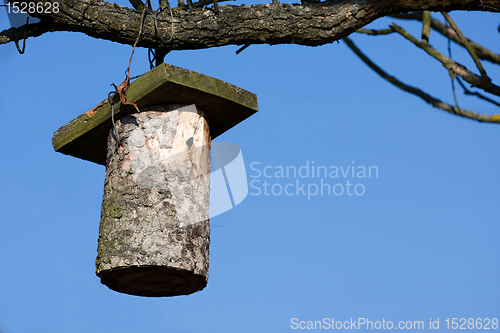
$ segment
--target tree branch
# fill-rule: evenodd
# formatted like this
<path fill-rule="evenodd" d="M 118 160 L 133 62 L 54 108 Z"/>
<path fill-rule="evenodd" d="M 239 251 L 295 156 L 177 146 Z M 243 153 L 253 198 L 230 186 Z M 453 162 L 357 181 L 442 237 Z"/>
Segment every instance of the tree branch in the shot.
<path fill-rule="evenodd" d="M 137 11 L 141 11 L 141 13 L 144 7 L 144 3 L 140 0 L 129 0 L 129 1 L 132 5 Z"/>
<path fill-rule="evenodd" d="M 481 59 L 489 61 L 493 63 L 500 64 L 500 55 L 491 51 L 480 45 L 474 42 L 469 39 L 467 39 L 470 45 L 474 50 L 477 56 Z M 431 28 L 446 37 L 450 39 L 459 45 L 462 46 L 459 36 L 454 32 L 452 28 L 447 26 L 438 20 L 431 18 Z M 390 15 L 390 17 L 402 19 L 413 19 L 417 20 L 422 21 L 423 17 L 422 12 L 415 12 L 417 13 L 405 14 L 394 14 Z M 500 32 L 500 26 L 499 29 Z"/>
<path fill-rule="evenodd" d="M 220 5 L 220 15 L 216 15 L 213 9 L 197 9 L 191 12 L 177 10 L 174 15 L 175 33 L 170 47 L 177 50 L 198 49 L 228 45 L 259 44 L 294 44 L 316 46 L 331 43 L 344 37 L 380 17 L 395 13 L 419 10 L 444 11 L 457 10 L 482 10 L 489 7 L 491 12 L 500 9 L 500 0 L 481 0 L 485 7 L 478 1 L 454 0 L 429 0 L 424 2 L 419 0 L 388 0 L 384 1 L 374 0 L 355 1 L 343 0 L 332 1 L 305 5 L 272 4 L 245 6 Z M 137 10 L 98 0 L 92 2 L 88 0 L 32 0 L 32 2 L 59 2 L 59 13 L 37 13 L 32 14 L 42 20 L 44 31 L 68 31 L 84 33 L 92 37 L 104 39 L 125 44 L 133 45 L 139 29 L 140 14 Z M 148 10 L 144 24 L 144 29 L 139 47 L 161 48 L 166 46 L 158 39 L 154 29 L 153 12 Z M 24 36 L 24 32 L 9 31 L 0 32 L 0 45 L 16 40 L 12 36 Z M 158 27 L 160 31 L 170 30 L 170 15 L 163 13 L 158 16 Z M 35 34 L 31 28 L 27 36 L 40 35 L 40 31 Z M 87 6 L 84 17 L 80 13 Z"/>
<path fill-rule="evenodd" d="M 445 56 L 431 46 L 426 42 L 417 39 L 407 32 L 401 27 L 394 23 L 391 27 L 393 29 L 415 45 L 423 50 L 431 56 L 441 62 L 444 67 L 463 78 L 467 82 L 476 87 L 483 89 L 483 90 L 495 95 L 500 96 L 500 87 L 491 83 L 489 79 L 484 77 L 479 76 L 471 72 L 450 58 Z"/>
<path fill-rule="evenodd" d="M 12 28 L 5 30 L 0 33 L 0 45 L 18 41 L 22 40 L 26 37 L 36 37 L 40 36 L 44 33 L 54 31 L 51 27 L 42 22 L 33 24 L 29 24 L 26 32 L 26 25 L 18 28 Z"/>
<path fill-rule="evenodd" d="M 458 82 L 463 89 L 464 90 L 464 94 L 469 95 L 475 96 L 483 100 L 491 103 L 499 107 L 500 107 L 500 103 L 493 100 L 487 97 L 486 97 L 479 93 L 468 90 L 460 79 L 461 78 L 456 78 Z"/>
<path fill-rule="evenodd" d="M 356 47 L 356 46 L 347 36 L 343 40 L 360 59 L 383 78 L 397 87 L 405 91 L 413 94 L 423 99 L 423 100 L 437 108 L 441 109 L 455 115 L 479 121 L 479 122 L 500 123 L 500 114 L 492 115 L 482 114 L 452 106 L 437 99 L 417 88 L 405 84 L 394 77 L 389 75 L 374 63 Z"/>
<path fill-rule="evenodd" d="M 454 31 L 456 35 L 458 35 L 459 38 L 461 43 L 460 44 L 464 46 L 469 53 L 475 64 L 481 74 L 482 78 L 489 79 L 482 65 L 475 52 L 475 51 L 470 45 L 467 38 L 463 35 L 461 31 L 455 23 L 447 13 L 443 12 L 442 13 L 442 14 L 450 25 Z"/>
<path fill-rule="evenodd" d="M 429 42 L 429 37 L 431 25 L 431 15 L 430 11 L 426 11 L 422 12 L 422 37 L 421 37 L 423 41 Z"/>
<path fill-rule="evenodd" d="M 357 33 L 361 33 L 369 35 L 385 35 L 390 34 L 395 32 L 394 30 L 389 28 L 387 29 L 382 29 L 378 30 L 374 29 L 362 29 L 364 28 L 356 30 Z"/>

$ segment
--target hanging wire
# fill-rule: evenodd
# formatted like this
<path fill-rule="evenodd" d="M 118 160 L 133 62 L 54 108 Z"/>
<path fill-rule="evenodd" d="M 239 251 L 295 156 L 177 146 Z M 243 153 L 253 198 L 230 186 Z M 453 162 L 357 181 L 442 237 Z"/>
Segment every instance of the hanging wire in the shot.
<path fill-rule="evenodd" d="M 169 4 L 167 2 L 167 5 L 163 7 L 159 7 L 155 12 L 154 17 L 155 28 L 161 41 L 166 44 L 171 42 L 173 38 L 174 30 L 174 26 L 173 15 L 172 10 Z M 171 22 L 171 35 L 169 40 L 167 41 L 164 40 L 158 28 L 157 21 L 157 14 L 162 12 L 165 8 L 166 6 L 170 10 Z"/>
<path fill-rule="evenodd" d="M 143 74 L 145 73 L 141 74 L 128 78 L 131 80 L 133 80 L 139 78 L 143 75 L 145 75 Z M 127 75 L 127 69 L 125 72 L 125 75 Z"/>
<path fill-rule="evenodd" d="M 115 124 L 114 115 L 114 103 L 113 103 L 111 95 L 117 92 L 116 90 L 112 92 L 109 92 L 108 95 L 108 102 L 110 103 L 111 107 L 111 118 L 113 129 L 113 135 L 114 133 L 116 143 L 118 144 L 120 140 L 119 141 L 119 137 L 117 129 Z M 114 95 L 113 96 L 114 98 Z"/>
<path fill-rule="evenodd" d="M 23 45 L 22 50 L 19 46 L 19 41 L 15 41 L 15 44 L 17 49 L 20 54 L 24 54 L 26 45 L 27 34 L 28 32 L 29 17 L 28 15 L 27 20 L 25 26 L 25 33 L 23 41 Z"/>
<path fill-rule="evenodd" d="M 150 66 L 150 70 L 151 70 L 155 67 L 154 62 L 156 59 L 156 55 L 154 49 L 150 48 L 148 48 L 148 58 Z"/>
<path fill-rule="evenodd" d="M 236 55 L 237 55 L 247 48 L 248 46 L 249 48 L 250 44 L 246 44 L 240 48 L 236 51 Z"/>
<path fill-rule="evenodd" d="M 449 70 L 451 81 L 452 91 L 454 99 L 455 105 L 460 111 L 460 108 L 458 104 L 457 96 L 456 95 L 455 84 L 454 80 L 455 78 L 455 74 L 450 71 Z M 452 58 L 451 45 L 451 39 L 448 35 L 448 41 L 447 39 L 448 47 L 448 54 L 449 58 Z M 449 27 L 448 21 L 445 20 L 446 26 Z"/>
<path fill-rule="evenodd" d="M 168 1 L 166 5 L 162 7 L 161 3 L 159 8 L 154 12 L 154 25 L 159 38 L 162 42 L 166 44 L 171 43 L 173 39 L 174 29 L 173 13 L 171 8 Z M 158 28 L 157 19 L 157 15 L 163 11 L 167 6 L 169 10 L 171 18 L 171 35 L 168 41 L 165 41 L 162 36 Z M 151 70 L 155 67 L 155 62 L 157 58 L 156 50 L 152 48 L 148 48 L 148 58 Z"/>

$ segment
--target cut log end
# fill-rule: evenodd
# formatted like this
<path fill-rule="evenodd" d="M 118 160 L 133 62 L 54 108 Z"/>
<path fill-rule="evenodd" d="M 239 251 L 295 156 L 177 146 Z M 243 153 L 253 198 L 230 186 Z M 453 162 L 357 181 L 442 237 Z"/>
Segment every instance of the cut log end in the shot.
<path fill-rule="evenodd" d="M 180 270 L 167 267 L 157 266 L 144 266 L 140 267 L 125 267 L 107 270 L 103 272 L 99 275 L 102 283 L 111 289 L 118 292 L 137 296 L 154 297 L 160 297 L 186 295 L 202 290 L 207 284 L 207 276 L 196 274 L 188 270 Z"/>

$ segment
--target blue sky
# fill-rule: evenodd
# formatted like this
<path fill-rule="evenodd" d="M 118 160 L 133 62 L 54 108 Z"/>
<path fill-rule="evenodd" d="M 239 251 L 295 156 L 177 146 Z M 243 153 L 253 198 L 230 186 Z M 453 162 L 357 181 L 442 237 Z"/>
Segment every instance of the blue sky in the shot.
<path fill-rule="evenodd" d="M 430 321 L 440 320 L 440 329 L 445 331 L 447 318 L 500 318 L 500 172 L 500 134 L 498 125 L 482 124 L 445 113 L 383 81 L 354 55 L 343 42 L 312 48 L 290 45 L 254 45 L 235 56 L 237 46 L 195 51 L 172 51 L 165 59 L 168 63 L 216 77 L 257 94 L 260 111 L 215 140 L 240 145 L 249 180 L 266 180 L 277 189 L 291 183 L 319 184 L 319 179 L 260 177 L 255 169 L 310 165 L 339 166 L 377 166 L 379 177 L 322 179 L 331 184 L 350 182 L 364 185 L 364 195 L 267 195 L 250 187 L 248 197 L 233 209 L 212 219 L 209 282 L 205 290 L 191 295 L 169 298 L 144 298 L 116 293 L 100 283 L 94 272 L 105 167 L 54 152 L 50 141 L 55 130 L 105 99 L 112 83 L 122 83 L 132 47 L 89 37 L 76 33 L 50 33 L 27 41 L 26 53 L 19 56 L 13 44 L 0 45 L 0 107 L 3 125 L 0 134 L 2 144 L 0 208 L 0 333 L 90 332 L 295 332 L 293 321 L 359 320 L 403 322 L 423 321 L 428 331 Z M 356 44 L 389 73 L 444 100 L 453 101 L 449 76 L 444 68 L 398 36 L 373 37 L 358 35 L 352 37 Z M 468 37 L 499 52 L 498 14 L 452 12 L 452 16 Z M 459 94 L 459 106 L 486 113 L 499 113 L 497 108 Z M 135 76 L 149 70 L 146 50 L 137 49 L 130 72 Z M 463 51 L 452 45 L 452 53 L 471 70 L 476 69 Z M 431 43 L 446 54 L 447 41 L 431 33 Z M 419 37 L 419 24 L 402 21 L 398 23 Z M 496 83 L 500 70 L 485 63 L 488 73 Z M 379 19 L 370 26 L 385 29 L 392 19 Z M 0 10 L 0 30 L 9 27 L 5 11 Z"/>

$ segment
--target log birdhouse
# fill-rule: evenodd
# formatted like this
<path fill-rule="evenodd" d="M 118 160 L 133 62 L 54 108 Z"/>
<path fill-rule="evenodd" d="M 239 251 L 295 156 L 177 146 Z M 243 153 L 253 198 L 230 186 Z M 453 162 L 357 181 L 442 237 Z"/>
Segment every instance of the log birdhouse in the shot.
<path fill-rule="evenodd" d="M 114 116 L 110 103 L 106 100 L 60 128 L 53 136 L 53 146 L 56 151 L 106 166 L 106 170 L 96 263 L 96 273 L 104 284 L 115 291 L 138 296 L 166 296 L 185 295 L 204 289 L 208 280 L 209 227 L 210 151 L 211 140 L 258 111 L 256 95 L 220 80 L 167 64 L 162 64 L 131 83 L 127 93 L 127 100 L 138 105 L 140 113 L 131 105 L 122 104 L 116 94 L 113 99 Z"/>

